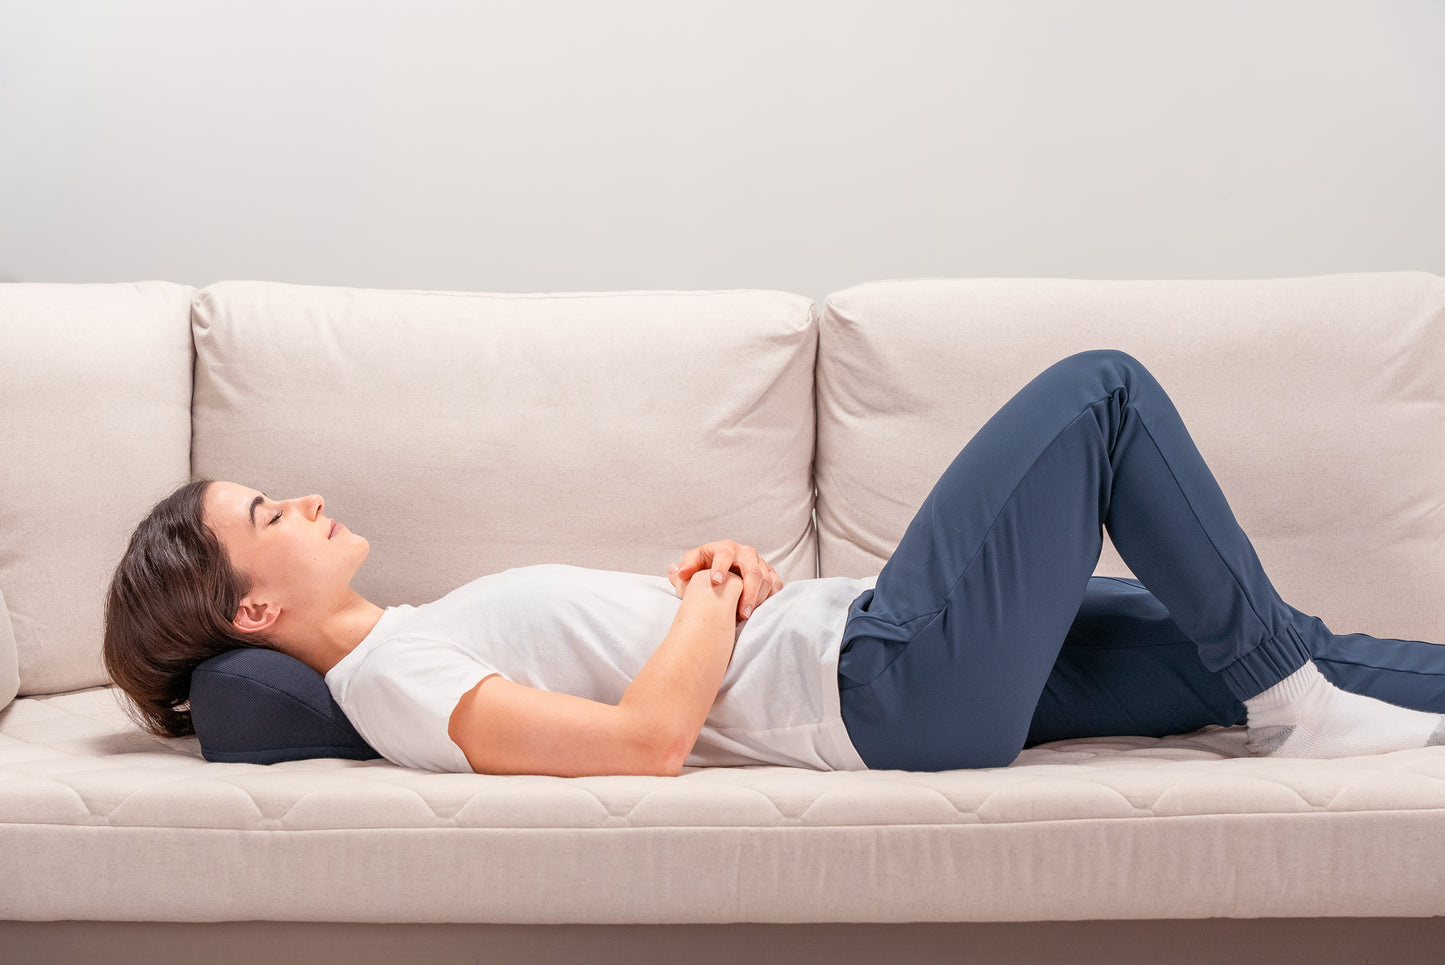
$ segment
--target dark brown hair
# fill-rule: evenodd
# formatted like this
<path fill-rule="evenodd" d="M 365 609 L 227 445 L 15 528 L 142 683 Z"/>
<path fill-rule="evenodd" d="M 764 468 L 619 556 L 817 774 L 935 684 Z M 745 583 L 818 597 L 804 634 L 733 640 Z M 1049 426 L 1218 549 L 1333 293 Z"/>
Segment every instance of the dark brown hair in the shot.
<path fill-rule="evenodd" d="M 188 701 L 191 671 L 204 660 L 233 648 L 263 646 L 265 642 L 237 631 L 231 623 L 241 600 L 250 589 L 247 579 L 232 566 L 216 536 L 204 520 L 204 495 L 212 480 L 198 479 L 181 487 L 157 503 L 136 529 L 112 579 L 106 605 L 103 656 L 107 674 L 134 702 L 127 711 L 143 729 L 162 737 L 184 737 L 194 734 Z"/>

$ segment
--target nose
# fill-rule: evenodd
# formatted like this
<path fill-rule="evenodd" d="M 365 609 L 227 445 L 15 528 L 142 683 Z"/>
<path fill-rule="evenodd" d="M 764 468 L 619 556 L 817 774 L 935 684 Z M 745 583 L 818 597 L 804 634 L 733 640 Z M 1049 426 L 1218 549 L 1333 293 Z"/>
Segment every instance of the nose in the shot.
<path fill-rule="evenodd" d="M 300 498 L 296 501 L 308 517 L 312 519 L 318 519 L 324 507 L 324 498 L 319 494 L 314 493 Z"/>

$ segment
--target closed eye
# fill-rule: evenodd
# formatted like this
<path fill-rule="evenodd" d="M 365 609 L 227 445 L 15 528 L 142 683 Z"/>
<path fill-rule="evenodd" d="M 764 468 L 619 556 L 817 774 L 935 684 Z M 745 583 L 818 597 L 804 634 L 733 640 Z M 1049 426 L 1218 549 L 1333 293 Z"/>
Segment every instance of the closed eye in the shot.
<path fill-rule="evenodd" d="M 277 522 L 282 518 L 282 512 L 278 511 L 268 524 L 269 525 L 273 525 Z"/>

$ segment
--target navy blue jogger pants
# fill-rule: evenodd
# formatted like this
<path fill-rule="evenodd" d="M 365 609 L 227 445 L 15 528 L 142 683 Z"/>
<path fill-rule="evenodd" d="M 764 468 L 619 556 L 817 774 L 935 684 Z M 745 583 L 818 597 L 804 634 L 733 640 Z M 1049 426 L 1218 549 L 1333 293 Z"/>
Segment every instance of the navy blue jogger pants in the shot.
<path fill-rule="evenodd" d="M 1354 634 L 1340 635 L 1281 600 L 1166 393 L 1137 359 L 1103 349 L 1068 357 L 1039 374 L 985 424 L 948 467 L 916 515 L 875 584 L 851 605 L 837 671 L 843 722 L 868 767 L 934 770 L 1008 765 L 1026 745 L 1073 737 L 1174 734 L 1244 721 L 1244 700 L 1272 686 L 1311 659 L 1336 686 L 1403 706 L 1445 713 L 1445 646 Z M 1102 546 L 1102 526 L 1138 580 L 1091 577 Z"/>

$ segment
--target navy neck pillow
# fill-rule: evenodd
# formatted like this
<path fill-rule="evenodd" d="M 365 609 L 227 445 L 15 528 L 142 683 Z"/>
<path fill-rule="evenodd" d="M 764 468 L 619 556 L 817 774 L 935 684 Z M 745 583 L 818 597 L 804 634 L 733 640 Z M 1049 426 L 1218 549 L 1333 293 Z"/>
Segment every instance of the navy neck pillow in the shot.
<path fill-rule="evenodd" d="M 375 759 L 381 756 L 356 731 L 333 698 L 322 676 L 295 658 L 267 648 L 241 648 L 219 654 L 199 664 L 192 673 L 189 700 L 193 725 L 206 761 L 267 764 L 315 758 Z"/>

